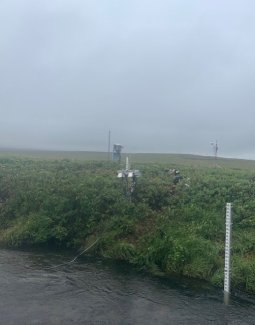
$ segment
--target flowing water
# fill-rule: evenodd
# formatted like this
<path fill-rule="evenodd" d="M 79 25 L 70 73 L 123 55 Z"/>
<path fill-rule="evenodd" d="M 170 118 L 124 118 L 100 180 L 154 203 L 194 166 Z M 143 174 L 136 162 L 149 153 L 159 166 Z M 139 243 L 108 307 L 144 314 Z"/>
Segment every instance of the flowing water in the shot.
<path fill-rule="evenodd" d="M 202 282 L 176 279 L 161 279 L 138 272 L 126 264 L 107 261 L 90 257 L 83 257 L 69 265 L 63 265 L 56 268 L 51 268 L 72 258 L 62 253 L 13 251 L 9 250 L 0 250 L 0 325 L 18 324 L 88 324 L 92 325 L 119 324 L 228 324 L 255 324 L 255 298 L 247 295 L 231 297 L 229 306 L 224 305 L 222 291 Z"/>

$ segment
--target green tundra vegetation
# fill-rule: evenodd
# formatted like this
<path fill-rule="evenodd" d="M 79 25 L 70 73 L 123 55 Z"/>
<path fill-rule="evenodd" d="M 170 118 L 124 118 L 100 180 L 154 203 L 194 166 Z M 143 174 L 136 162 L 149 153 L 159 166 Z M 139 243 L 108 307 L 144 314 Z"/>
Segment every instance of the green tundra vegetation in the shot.
<path fill-rule="evenodd" d="M 0 242 L 2 246 L 17 247 L 36 247 L 40 246 L 70 248 L 85 247 L 99 239 L 90 252 L 102 256 L 127 261 L 156 274 L 175 275 L 204 279 L 218 286 L 223 286 L 224 263 L 225 209 L 226 201 L 234 204 L 233 237 L 232 283 L 235 288 L 255 293 L 255 162 L 251 161 L 227 159 L 218 159 L 216 163 L 212 158 L 187 155 L 171 155 L 133 154 L 131 158 L 133 167 L 143 172 L 131 197 L 126 195 L 122 180 L 116 177 L 116 172 L 120 167 L 117 163 L 107 162 L 107 155 L 102 153 L 42 153 L 38 152 L 14 153 L 1 152 L 0 157 Z M 178 168 L 184 178 L 177 184 L 173 184 L 173 177 L 166 171 L 170 168 Z"/>

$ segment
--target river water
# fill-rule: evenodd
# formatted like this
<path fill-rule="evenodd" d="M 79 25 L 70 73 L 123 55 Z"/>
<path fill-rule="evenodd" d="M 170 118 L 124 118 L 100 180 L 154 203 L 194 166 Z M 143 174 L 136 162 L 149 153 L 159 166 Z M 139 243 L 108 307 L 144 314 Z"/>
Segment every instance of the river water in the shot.
<path fill-rule="evenodd" d="M 91 325 L 120 324 L 229 324 L 255 324 L 255 298 L 247 295 L 233 296 L 228 306 L 224 305 L 222 291 L 202 282 L 186 280 L 156 278 L 136 271 L 126 264 L 107 261 L 90 257 L 80 257 L 75 263 L 54 267 L 71 259 L 67 254 L 53 252 L 30 252 L 6 250 L 1 249 L 0 254 L 0 324 L 7 325 L 31 324 L 35 325 L 48 324 L 60 325 L 65 324 L 87 324 Z"/>

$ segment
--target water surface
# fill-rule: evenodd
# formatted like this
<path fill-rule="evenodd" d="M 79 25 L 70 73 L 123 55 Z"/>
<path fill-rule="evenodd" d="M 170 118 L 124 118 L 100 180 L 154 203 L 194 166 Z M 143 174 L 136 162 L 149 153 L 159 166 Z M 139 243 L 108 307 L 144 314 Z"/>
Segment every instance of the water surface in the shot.
<path fill-rule="evenodd" d="M 233 296 L 229 306 L 224 305 L 222 291 L 202 282 L 176 279 L 161 279 L 138 272 L 126 264 L 107 261 L 90 257 L 79 258 L 76 262 L 69 265 L 63 265 L 57 268 L 50 268 L 72 259 L 72 257 L 62 253 L 12 251 L 8 250 L 0 250 L 0 324 L 8 325 L 31 324 L 94 324 L 98 325 L 113 324 L 255 324 L 255 301 L 253 297 L 246 295 L 241 297 Z"/>

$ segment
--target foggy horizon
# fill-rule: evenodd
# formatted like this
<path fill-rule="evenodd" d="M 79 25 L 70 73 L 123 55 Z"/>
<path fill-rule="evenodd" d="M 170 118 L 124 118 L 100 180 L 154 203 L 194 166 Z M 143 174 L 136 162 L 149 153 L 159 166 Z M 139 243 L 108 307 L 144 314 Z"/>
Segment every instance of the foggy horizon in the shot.
<path fill-rule="evenodd" d="M 255 64 L 255 45 L 253 40 L 255 3 L 250 0 L 205 2 L 201 0 L 190 2 L 186 0 L 128 1 L 101 0 L 96 3 L 90 0 L 58 1 L 3 0 L 0 4 L 0 35 L 1 39 L 0 52 L 0 108 L 1 112 L 0 129 L 0 148 L 61 151 L 96 151 L 107 152 L 108 130 L 111 130 L 111 143 L 121 143 L 126 153 L 174 153 L 213 156 L 210 142 L 218 140 L 220 157 L 250 159 L 255 159 L 254 141 L 255 95 L 253 88 Z"/>
<path fill-rule="evenodd" d="M 80 148 L 71 148 L 69 149 L 64 147 L 62 148 L 50 148 L 44 147 L 46 148 L 26 147 L 0 147 L 0 152 L 40 152 L 65 153 L 73 153 L 71 152 L 78 153 L 87 153 L 85 152 L 103 153 L 107 154 L 108 152 L 107 148 L 106 148 L 102 150 L 88 150 Z M 125 146 L 122 152 L 123 155 L 130 154 L 151 154 L 174 155 L 185 155 L 206 157 L 215 159 L 215 155 L 213 151 L 208 150 L 208 153 L 181 152 L 170 152 L 164 151 L 166 152 L 156 151 L 152 152 L 148 151 L 131 151 L 125 150 Z M 225 156 L 218 154 L 217 155 L 217 159 L 225 158 L 228 159 L 254 160 L 255 160 L 255 157 L 238 157 L 225 155 Z M 111 147 L 110 153 L 112 154 L 113 150 L 113 144 Z"/>

